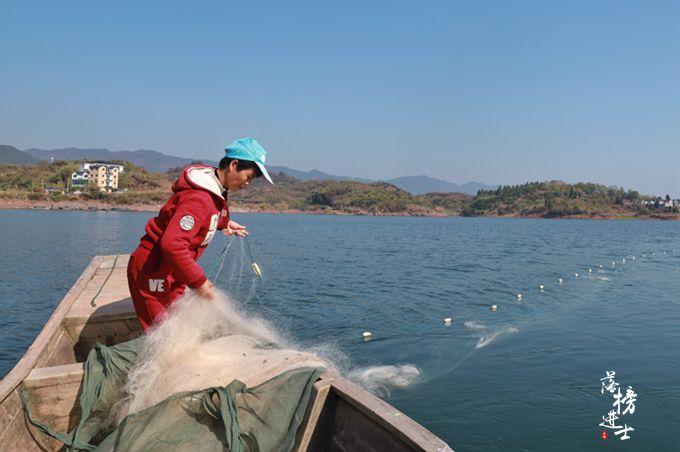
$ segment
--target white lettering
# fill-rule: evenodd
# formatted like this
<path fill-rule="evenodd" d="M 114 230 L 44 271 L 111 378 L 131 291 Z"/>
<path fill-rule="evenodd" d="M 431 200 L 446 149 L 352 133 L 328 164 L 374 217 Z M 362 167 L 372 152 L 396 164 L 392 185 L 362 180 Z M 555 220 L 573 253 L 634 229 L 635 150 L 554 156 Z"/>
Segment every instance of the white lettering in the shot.
<path fill-rule="evenodd" d="M 149 279 L 149 290 L 153 292 L 163 292 L 164 290 L 164 280 L 162 279 Z"/>
<path fill-rule="evenodd" d="M 216 231 L 219 220 L 219 218 L 220 214 L 214 214 L 211 218 L 211 220 L 209 230 L 204 240 L 201 244 L 201 246 L 206 246 L 210 243 L 214 236 Z"/>

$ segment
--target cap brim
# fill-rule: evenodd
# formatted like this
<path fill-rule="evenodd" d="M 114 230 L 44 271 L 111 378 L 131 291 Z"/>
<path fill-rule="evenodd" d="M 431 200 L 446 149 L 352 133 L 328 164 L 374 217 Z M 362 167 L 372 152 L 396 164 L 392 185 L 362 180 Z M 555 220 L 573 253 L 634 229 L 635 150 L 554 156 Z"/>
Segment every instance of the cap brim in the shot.
<path fill-rule="evenodd" d="M 269 174 L 264 165 L 258 162 L 255 162 L 257 166 L 258 166 L 266 180 L 273 185 L 274 184 Z"/>

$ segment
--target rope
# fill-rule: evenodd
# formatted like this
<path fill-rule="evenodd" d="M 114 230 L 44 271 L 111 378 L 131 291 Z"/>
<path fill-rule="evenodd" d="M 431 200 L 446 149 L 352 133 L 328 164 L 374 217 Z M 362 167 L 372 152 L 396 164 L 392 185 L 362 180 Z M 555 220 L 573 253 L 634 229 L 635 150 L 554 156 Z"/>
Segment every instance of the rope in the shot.
<path fill-rule="evenodd" d="M 222 257 L 219 268 L 215 276 L 214 276 L 213 280 L 217 280 L 217 279 L 221 273 L 225 260 L 225 259 L 226 258 Z M 231 239 L 223 252 L 223 256 L 226 256 L 226 254 L 231 246 L 234 242 L 234 239 Z"/>
<path fill-rule="evenodd" d="M 252 251 L 248 237 L 246 235 L 245 239 L 247 251 L 248 252 L 251 263 L 255 263 L 255 260 L 253 256 Z"/>
<path fill-rule="evenodd" d="M 215 274 L 210 278 L 215 282 L 220 274 L 224 265 L 226 254 L 231 246 L 235 241 L 237 239 L 233 238 L 228 241 L 222 250 L 212 263 L 207 274 L 210 275 Z M 279 313 L 263 304 L 261 291 L 262 287 L 262 281 L 260 276 L 256 275 L 251 286 L 251 291 L 255 299 L 262 309 L 266 310 L 277 315 Z M 251 263 L 251 265 L 256 263 L 248 237 L 244 237 L 246 246 L 246 250 Z"/>
<path fill-rule="evenodd" d="M 254 296 L 261 308 L 262 308 L 278 316 L 278 312 L 264 305 L 262 301 L 262 296 L 261 292 L 262 286 L 262 280 L 260 276 L 256 275 L 255 279 L 258 281 L 253 281 L 251 288 L 252 291 L 254 288 Z M 247 251 L 252 265 L 257 263 L 256 262 L 253 255 L 251 246 L 247 236 L 245 237 L 246 247 Z"/>
<path fill-rule="evenodd" d="M 228 241 L 225 238 L 225 246 L 213 262 L 210 267 L 207 273 L 208 277 L 215 272 L 219 264 L 219 268 L 218 270 L 211 279 L 215 280 L 220 273 L 224 264 L 226 254 L 231 245 L 234 241 L 233 237 L 232 239 Z"/>
<path fill-rule="evenodd" d="M 103 283 L 100 286 L 96 293 L 91 300 L 90 304 L 93 308 L 97 306 L 95 302 L 97 298 L 100 294 L 106 284 L 111 276 L 113 272 L 116 267 L 117 260 L 119 256 L 120 255 L 116 254 L 110 271 Z"/>

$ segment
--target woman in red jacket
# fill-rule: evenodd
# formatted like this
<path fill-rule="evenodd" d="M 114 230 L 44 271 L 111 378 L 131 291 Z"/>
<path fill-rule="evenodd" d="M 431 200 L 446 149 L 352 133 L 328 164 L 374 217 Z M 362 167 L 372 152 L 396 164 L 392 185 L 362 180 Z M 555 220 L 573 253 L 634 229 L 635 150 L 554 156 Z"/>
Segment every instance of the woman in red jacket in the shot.
<path fill-rule="evenodd" d="M 229 219 L 227 195 L 248 186 L 253 178 L 263 175 L 269 182 L 273 183 L 265 168 L 266 150 L 253 138 L 244 138 L 235 141 L 226 147 L 226 154 L 217 168 L 201 165 L 193 165 L 186 168 L 172 187 L 173 195 L 161 209 L 156 217 L 149 220 L 139 246 L 131 255 L 128 266 L 128 282 L 135 309 L 142 326 L 146 331 L 172 302 L 184 293 L 187 286 L 206 298 L 214 298 L 213 286 L 196 262 L 212 239 L 217 230 L 222 230 L 224 234 L 244 237 L 249 234 L 245 227 Z"/>

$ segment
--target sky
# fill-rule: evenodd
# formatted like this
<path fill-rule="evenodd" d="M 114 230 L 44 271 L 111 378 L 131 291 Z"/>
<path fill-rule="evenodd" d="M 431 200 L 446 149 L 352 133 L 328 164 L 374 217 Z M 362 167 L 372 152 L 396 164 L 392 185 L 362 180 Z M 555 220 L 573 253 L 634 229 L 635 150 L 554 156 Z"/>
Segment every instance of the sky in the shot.
<path fill-rule="evenodd" d="M 217 160 L 228 142 L 242 136 L 254 136 L 269 150 L 268 163 L 306 170 L 316 168 L 329 173 L 374 179 L 423 174 L 458 183 L 516 184 L 536 180 L 590 181 L 680 198 L 680 1 L 381 1 L 284 1 L 40 2 L 3 0 L 0 22 L 0 142 L 20 148 L 94 147 L 115 150 L 153 149 L 170 155 Z"/>

